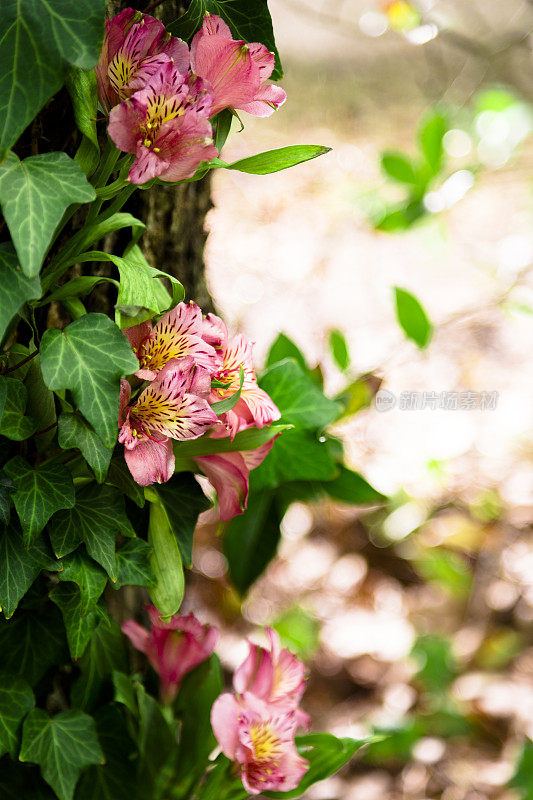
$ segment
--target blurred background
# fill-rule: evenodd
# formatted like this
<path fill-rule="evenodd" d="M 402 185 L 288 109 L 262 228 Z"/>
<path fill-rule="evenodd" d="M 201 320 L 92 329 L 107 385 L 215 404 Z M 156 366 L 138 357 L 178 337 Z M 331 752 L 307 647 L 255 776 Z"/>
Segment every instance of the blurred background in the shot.
<path fill-rule="evenodd" d="M 281 330 L 295 342 L 311 364 L 320 363 L 329 395 L 340 391 L 349 379 L 364 375 L 378 394 L 333 431 L 344 440 L 348 463 L 389 499 L 383 507 L 360 509 L 330 502 L 291 505 L 283 520 L 280 553 L 244 600 L 230 587 L 213 517 L 206 515 L 198 534 L 189 604 L 223 629 L 220 656 L 230 671 L 246 656 L 246 635 L 260 641 L 260 626 L 273 623 L 289 646 L 307 660 L 310 677 L 304 704 L 316 728 L 356 737 L 387 731 L 387 739 L 371 746 L 342 773 L 314 787 L 305 797 L 316 800 L 511 800 L 533 798 L 533 545 L 529 531 L 533 518 L 533 360 L 533 98 L 532 59 L 533 3 L 522 0 L 446 0 L 381 3 L 375 0 L 269 0 L 278 43 L 284 62 L 287 105 L 267 120 L 244 116 L 244 129 L 231 137 L 223 155 L 227 161 L 296 142 L 331 146 L 329 154 L 291 170 L 263 177 L 222 170 L 214 177 L 214 208 L 208 213 L 207 274 L 215 304 L 231 324 L 254 339 L 258 366 Z M 331 355 L 331 329 L 342 331 L 349 354 Z"/>

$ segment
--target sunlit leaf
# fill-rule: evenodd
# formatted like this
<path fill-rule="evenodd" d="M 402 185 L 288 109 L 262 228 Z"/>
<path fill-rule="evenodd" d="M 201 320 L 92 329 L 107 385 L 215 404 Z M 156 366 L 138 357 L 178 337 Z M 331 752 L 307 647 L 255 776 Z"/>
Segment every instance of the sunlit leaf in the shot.
<path fill-rule="evenodd" d="M 398 287 L 394 287 L 396 313 L 398 321 L 406 336 L 417 344 L 419 348 L 423 349 L 429 344 L 433 331 L 433 327 L 420 303 L 414 295 L 407 291 Z"/>

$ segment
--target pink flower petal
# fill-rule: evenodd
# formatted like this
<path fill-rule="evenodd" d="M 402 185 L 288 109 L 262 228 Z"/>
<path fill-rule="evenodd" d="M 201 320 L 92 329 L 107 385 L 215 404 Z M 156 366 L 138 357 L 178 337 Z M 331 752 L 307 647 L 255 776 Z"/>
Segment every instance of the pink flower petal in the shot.
<path fill-rule="evenodd" d="M 170 441 L 156 442 L 148 439 L 140 442 L 134 449 L 125 449 L 124 454 L 127 465 L 135 481 L 142 486 L 146 486 L 156 483 L 163 483 L 169 480 L 174 471 L 175 459 Z"/>
<path fill-rule="evenodd" d="M 219 696 L 213 705 L 211 712 L 211 724 L 216 738 L 224 754 L 232 760 L 234 760 L 239 742 L 238 735 L 238 720 L 241 713 L 241 707 L 233 695 L 226 693 Z"/>
<path fill-rule="evenodd" d="M 282 88 L 273 84 L 266 84 L 259 88 L 250 102 L 240 106 L 240 109 L 252 115 L 260 117 L 267 117 L 271 115 L 281 106 L 286 102 L 286 93 Z"/>

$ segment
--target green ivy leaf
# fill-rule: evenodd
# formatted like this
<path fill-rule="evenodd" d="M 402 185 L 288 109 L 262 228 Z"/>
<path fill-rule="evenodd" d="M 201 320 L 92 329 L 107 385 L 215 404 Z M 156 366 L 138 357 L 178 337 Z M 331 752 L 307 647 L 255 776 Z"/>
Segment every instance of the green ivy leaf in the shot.
<path fill-rule="evenodd" d="M 29 279 L 38 275 L 54 232 L 68 206 L 74 203 L 85 203 L 94 200 L 95 192 L 78 164 L 65 153 L 60 152 L 48 153 L 27 158 L 22 161 L 11 151 L 0 167 L 0 204 L 24 273 Z"/>
<path fill-rule="evenodd" d="M 39 431 L 45 431 L 35 436 L 35 441 L 38 452 L 43 452 L 48 449 L 55 436 L 55 429 L 47 430 L 56 424 L 56 415 L 54 395 L 46 386 L 43 379 L 40 363 L 40 356 L 38 355 L 29 362 L 29 367 L 24 381 L 28 395 L 26 411 L 29 416 L 37 421 Z"/>
<path fill-rule="evenodd" d="M 195 32 L 201 27 L 204 14 L 208 12 L 221 16 L 229 27 L 234 38 L 248 42 L 259 42 L 265 45 L 276 57 L 275 67 L 271 77 L 275 80 L 279 80 L 283 74 L 278 52 L 275 43 L 271 17 L 268 9 L 267 0 L 192 0 L 186 13 L 173 23 L 167 26 L 170 33 L 183 39 L 190 40 Z"/>
<path fill-rule="evenodd" d="M 118 428 L 118 405 L 121 376 L 137 371 L 138 362 L 126 338 L 109 318 L 102 314 L 89 313 L 69 325 L 62 331 L 55 329 L 45 331 L 41 344 L 41 364 L 44 381 L 51 390 L 70 389 L 77 406 L 93 427 L 97 434 L 106 446 L 112 447 L 116 440 Z"/>
<path fill-rule="evenodd" d="M 35 699 L 32 689 L 24 679 L 9 675 L 2 675 L 0 686 L 0 756 L 9 753 L 14 760 L 17 755 L 19 740 L 19 730 L 25 716 L 35 705 Z"/>
<path fill-rule="evenodd" d="M 33 709 L 24 721 L 20 760 L 39 764 L 43 778 L 53 789 L 61 800 L 72 800 L 76 784 L 83 768 L 90 765 L 103 763 L 104 757 L 98 739 L 94 720 L 88 715 L 78 710 L 63 711 L 51 718 L 42 709 Z"/>
<path fill-rule="evenodd" d="M 62 511 L 55 514 L 49 526 L 49 534 L 54 553 L 59 557 L 70 555 L 83 541 L 90 556 L 102 566 L 114 582 L 117 578 L 117 569 L 115 555 L 115 542 L 118 534 L 134 537 L 135 533 L 125 513 L 123 495 L 112 486 L 90 484 L 77 491 L 74 507 L 66 511 Z"/>
<path fill-rule="evenodd" d="M 107 678 L 110 682 L 113 670 L 127 670 L 127 656 L 123 637 L 119 626 L 114 621 L 101 618 L 82 657 L 78 663 L 81 674 L 72 686 L 71 695 L 72 704 L 84 710 L 91 710 L 99 700 L 102 688 Z"/>
<path fill-rule="evenodd" d="M 396 313 L 399 324 L 407 337 L 416 343 L 419 348 L 423 349 L 429 344 L 433 331 L 433 327 L 428 318 L 422 306 L 415 296 L 409 292 L 398 287 L 394 287 Z"/>
<path fill-rule="evenodd" d="M 97 766 L 91 766 L 82 774 L 76 793 L 76 800 L 130 800 L 137 796 L 137 781 L 136 768 L 133 759 L 135 752 L 135 746 L 125 729 L 125 721 L 120 709 L 115 705 L 107 705 L 98 709 L 94 716 L 99 740 L 105 755 L 105 764 Z"/>
<path fill-rule="evenodd" d="M 198 482 L 190 472 L 176 473 L 168 482 L 160 485 L 155 489 L 166 512 L 169 524 L 177 542 L 184 565 L 190 569 L 192 563 L 193 537 L 199 514 L 211 507 L 210 501 L 204 494 Z"/>
<path fill-rule="evenodd" d="M 350 364 L 350 358 L 348 346 L 344 335 L 339 329 L 334 329 L 330 331 L 329 338 L 329 347 L 334 361 L 341 371 L 346 371 Z"/>
<path fill-rule="evenodd" d="M 35 580 L 42 569 L 53 571 L 61 570 L 61 565 L 50 556 L 43 543 L 37 541 L 30 550 L 25 548 L 21 533 L 11 525 L 0 532 L 0 606 L 7 620 L 12 616 L 21 600 Z"/>
<path fill-rule="evenodd" d="M 312 785 L 332 775 L 348 762 L 362 746 L 375 740 L 375 738 L 360 740 L 348 738 L 339 738 L 327 733 L 313 733 L 296 737 L 296 743 L 299 751 L 308 762 L 310 766 L 297 788 L 288 792 L 264 792 L 263 794 L 267 797 L 289 800 L 300 797 Z"/>
<path fill-rule="evenodd" d="M 295 361 L 304 373 L 308 374 L 309 368 L 303 354 L 293 341 L 287 337 L 284 333 L 280 333 L 271 346 L 266 359 L 265 367 L 268 368 L 278 363 L 287 359 L 291 359 Z"/>
<path fill-rule="evenodd" d="M 264 570 L 275 554 L 280 537 L 281 514 L 273 493 L 268 490 L 251 494 L 246 513 L 234 518 L 227 526 L 224 533 L 223 547 L 227 559 L 232 582 L 242 596 Z"/>
<path fill-rule="evenodd" d="M 80 549 L 61 560 L 62 569 L 58 576 L 61 582 L 72 582 L 78 585 L 80 592 L 80 605 L 82 614 L 86 614 L 95 607 L 107 583 L 107 577 L 101 568 Z"/>
<path fill-rule="evenodd" d="M 182 561 L 177 541 L 170 524 L 164 506 L 158 503 L 151 503 L 148 536 L 148 543 L 152 546 L 151 563 L 156 582 L 150 589 L 150 597 L 163 618 L 168 618 L 178 612 L 183 598 L 184 590 L 184 578 Z"/>
<path fill-rule="evenodd" d="M 131 499 L 140 508 L 144 507 L 145 503 L 144 489 L 137 484 L 133 479 L 123 458 L 121 457 L 112 459 L 108 472 L 106 480 L 107 483 L 120 489 L 122 493 Z"/>
<path fill-rule="evenodd" d="M 0 473 L 0 522 L 6 525 L 9 523 L 11 508 L 11 496 L 16 489 L 14 482 L 2 470 Z M 0 384 L 0 390 L 2 385 Z"/>
<path fill-rule="evenodd" d="M 0 386 L 4 388 L 0 390 L 5 398 L 3 413 L 1 420 L 1 435 L 16 441 L 22 441 L 26 439 L 36 431 L 38 423 L 35 419 L 25 416 L 25 411 L 27 403 L 27 391 L 25 385 L 19 380 L 0 375 Z"/>
<path fill-rule="evenodd" d="M 288 359 L 271 367 L 264 373 L 259 382 L 261 387 L 268 393 L 281 412 L 281 423 L 289 423 L 301 428 L 310 430 L 324 427 L 336 419 L 339 414 L 339 407 L 337 403 L 326 397 L 307 375 L 306 375 L 295 361 Z"/>
<path fill-rule="evenodd" d="M 61 88 L 68 63 L 83 68 L 92 68 L 98 60 L 104 32 L 105 3 L 101 0 L 63 0 L 52 7 L 46 0 L 7 0 L 2 6 L 2 37 L 0 41 L 0 151 L 0 157 L 14 142 L 49 98 Z"/>
<path fill-rule="evenodd" d="M 266 457 L 263 463 L 253 471 L 253 486 L 257 489 L 274 488 L 290 481 L 331 481 L 337 475 L 337 467 L 330 453 L 326 442 L 320 442 L 312 432 L 289 430 L 277 440 L 272 450 Z"/>
<path fill-rule="evenodd" d="M 237 161 L 230 164 L 221 164 L 224 168 L 256 175 L 264 175 L 274 173 L 295 166 L 330 152 L 331 148 L 317 145 L 293 145 L 277 149 L 263 152 Z"/>
<path fill-rule="evenodd" d="M 124 585 L 149 587 L 154 586 L 156 579 L 151 564 L 152 547 L 146 542 L 139 538 L 134 538 L 124 543 L 116 550 L 117 576 L 117 581 L 113 585 L 116 590 Z"/>
<path fill-rule="evenodd" d="M 63 663 L 68 657 L 66 650 L 65 632 L 61 617 L 56 607 L 52 604 L 39 602 L 38 608 L 31 608 L 30 613 L 19 613 L 7 622 L 0 622 L 0 652 L 2 652 L 2 669 L 25 678 L 34 687 L 51 666 Z"/>
<path fill-rule="evenodd" d="M 58 441 L 61 448 L 66 449 L 78 448 L 93 471 L 99 484 L 104 481 L 107 473 L 113 452 L 111 448 L 106 447 L 87 421 L 80 414 L 63 412 L 60 416 L 58 422 Z"/>
<path fill-rule="evenodd" d="M 87 609 L 87 602 L 83 592 L 76 584 L 70 582 L 56 585 L 49 595 L 50 599 L 55 603 L 61 612 L 66 632 L 71 657 L 76 660 L 82 656 L 95 629 L 101 612 L 96 606 Z"/>
<path fill-rule="evenodd" d="M 11 320 L 20 310 L 25 302 L 41 297 L 41 285 L 38 277 L 28 278 L 19 267 L 16 253 L 11 243 L 1 243 L 0 248 L 0 284 L 2 288 L 2 302 L 0 306 L 0 341 L 2 340 Z"/>
<path fill-rule="evenodd" d="M 324 488 L 328 495 L 337 500 L 354 505 L 371 505 L 382 504 L 387 498 L 371 486 L 362 475 L 343 466 L 340 466 L 340 471 L 338 476 L 331 481 L 323 484 Z"/>
<path fill-rule="evenodd" d="M 21 522 L 24 535 L 24 544 L 29 547 L 42 530 L 52 515 L 58 510 L 72 508 L 75 500 L 74 488 L 70 473 L 63 465 L 56 463 L 45 463 L 34 469 L 20 456 L 16 456 L 7 463 L 4 468 L 9 477 L 16 483 L 17 490 L 13 495 L 13 501 Z"/>

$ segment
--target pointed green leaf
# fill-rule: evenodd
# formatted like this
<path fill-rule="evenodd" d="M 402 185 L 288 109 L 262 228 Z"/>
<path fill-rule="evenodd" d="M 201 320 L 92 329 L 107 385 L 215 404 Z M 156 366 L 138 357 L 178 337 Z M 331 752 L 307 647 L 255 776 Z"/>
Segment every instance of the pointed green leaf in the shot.
<path fill-rule="evenodd" d="M 388 176 L 401 183 L 411 185 L 417 185 L 419 181 L 419 177 L 411 159 L 403 153 L 399 152 L 385 151 L 381 157 L 381 165 L 383 170 Z"/>
<path fill-rule="evenodd" d="M 145 504 L 144 489 L 137 484 L 133 479 L 123 458 L 121 457 L 112 459 L 108 472 L 106 480 L 107 483 L 120 489 L 122 493 L 128 497 L 138 506 L 142 508 Z"/>
<path fill-rule="evenodd" d="M 19 742 L 19 731 L 22 721 L 26 715 L 35 705 L 35 700 L 33 692 L 27 682 L 22 678 L 9 675 L 0 675 L 0 756 L 9 753 L 12 758 L 16 758 Z"/>
<path fill-rule="evenodd" d="M 329 481 L 334 479 L 338 469 L 325 441 L 320 441 L 313 432 L 290 430 L 277 439 L 272 449 L 261 465 L 253 471 L 253 485 L 255 489 L 274 488 L 290 481 Z"/>
<path fill-rule="evenodd" d="M 155 577 L 150 560 L 152 552 L 152 547 L 146 542 L 139 538 L 135 538 L 123 543 L 116 552 L 117 573 L 118 577 L 116 583 L 112 585 L 117 589 L 123 586 L 128 585 L 149 587 L 155 585 Z"/>
<path fill-rule="evenodd" d="M 170 761 L 174 759 L 176 751 L 176 722 L 164 714 L 160 705 L 151 695 L 146 692 L 142 684 L 135 682 L 135 686 L 139 715 L 139 731 L 138 744 L 140 757 L 139 762 L 137 791 L 139 797 L 161 797 L 166 768 Z"/>
<path fill-rule="evenodd" d="M 417 344 L 419 348 L 423 349 L 429 344 L 433 331 L 433 327 L 428 318 L 422 306 L 415 296 L 409 292 L 398 287 L 394 287 L 395 302 L 397 319 L 406 336 Z"/>
<path fill-rule="evenodd" d="M 271 346 L 266 360 L 265 367 L 268 368 L 279 362 L 288 359 L 294 360 L 300 367 L 303 372 L 307 373 L 309 369 L 304 356 L 300 350 L 293 341 L 283 333 L 280 333 Z"/>
<path fill-rule="evenodd" d="M 427 119 L 423 121 L 419 134 L 419 140 L 421 149 L 427 163 L 433 175 L 437 175 L 440 170 L 444 151 L 443 148 L 443 138 L 446 132 L 446 119 L 441 113 L 434 113 Z"/>
<path fill-rule="evenodd" d="M 104 571 L 79 548 L 77 551 L 61 560 L 62 569 L 58 576 L 60 581 L 77 583 L 80 591 L 80 606 L 82 614 L 87 613 L 95 607 L 107 583 L 107 577 Z"/>
<path fill-rule="evenodd" d="M 75 499 L 74 488 L 70 473 L 63 465 L 56 463 L 45 463 L 34 469 L 25 461 L 20 456 L 16 456 L 4 466 L 5 471 L 17 486 L 17 490 L 13 495 L 13 501 L 21 522 L 26 546 L 30 545 L 42 530 L 52 515 L 58 510 L 72 508 Z"/>
<path fill-rule="evenodd" d="M 224 452 L 238 452 L 255 449 L 269 441 L 281 433 L 288 430 L 294 426 L 282 424 L 267 426 L 261 429 L 252 428 L 239 432 L 231 442 L 229 437 L 217 439 L 204 436 L 198 439 L 180 442 L 174 441 L 173 448 L 176 458 L 192 458 Z"/>
<path fill-rule="evenodd" d="M 31 278 L 38 275 L 54 232 L 68 206 L 74 203 L 92 202 L 96 193 L 78 164 L 65 153 L 57 152 L 33 156 L 22 161 L 11 151 L 0 167 L 0 204 L 24 273 Z"/>
<path fill-rule="evenodd" d="M 25 678 L 33 687 L 51 666 L 63 663 L 63 659 L 68 659 L 63 622 L 57 609 L 52 603 L 40 602 L 38 608 L 31 608 L 30 613 L 17 613 L 8 621 L 0 621 L 0 651 L 2 655 L 2 669 Z"/>
<path fill-rule="evenodd" d="M 84 541 L 89 555 L 103 567 L 114 582 L 117 578 L 117 570 L 115 556 L 115 542 L 118 534 L 135 537 L 135 533 L 125 513 L 123 495 L 112 486 L 90 484 L 77 491 L 74 507 L 66 511 L 61 511 L 54 516 L 49 526 L 50 541 L 55 554 L 60 557 L 70 554 Z"/>
<path fill-rule="evenodd" d="M 72 800 L 76 784 L 83 768 L 90 765 L 103 763 L 104 757 L 98 739 L 94 720 L 89 715 L 77 710 L 64 711 L 51 718 L 42 709 L 34 709 L 26 718 L 24 724 L 20 761 L 39 764 L 43 778 L 53 789 L 61 800 Z"/>
<path fill-rule="evenodd" d="M 125 729 L 125 721 L 121 711 L 116 705 L 107 705 L 98 709 L 94 716 L 99 740 L 105 754 L 105 764 L 90 767 L 82 774 L 76 793 L 76 800 L 130 800 L 138 796 L 137 791 L 138 787 L 136 771 L 136 765 L 134 759 L 136 748 Z"/>
<path fill-rule="evenodd" d="M 12 319 L 19 311 L 24 303 L 30 300 L 39 298 L 41 294 L 40 282 L 38 277 L 28 278 L 19 266 L 16 253 L 11 243 L 1 243 L 0 248 L 0 284 L 2 288 L 2 302 L 0 306 L 0 341 L 1 341 Z"/>
<path fill-rule="evenodd" d="M 4 394 L 5 399 L 0 429 L 3 436 L 16 441 L 23 441 L 33 434 L 36 430 L 38 424 L 36 420 L 31 417 L 25 416 L 25 411 L 27 403 L 27 391 L 25 385 L 19 380 L 0 375 L 0 386 L 3 387 L 0 391 Z"/>
<path fill-rule="evenodd" d="M 305 429 L 323 428 L 336 419 L 339 413 L 339 405 L 324 395 L 320 390 L 292 359 L 287 359 L 271 367 L 264 373 L 260 380 L 260 385 L 270 396 L 281 412 L 281 422 L 289 423 Z"/>
<path fill-rule="evenodd" d="M 71 98 L 76 124 L 81 133 L 88 138 L 94 146 L 97 156 L 99 155 L 99 146 L 96 125 L 98 103 L 97 84 L 96 72 L 92 69 L 81 69 L 74 67 L 67 72 L 66 85 Z"/>
<path fill-rule="evenodd" d="M 224 168 L 256 175 L 264 175 L 274 173 L 313 159 L 329 152 L 332 148 L 316 145 L 294 145 L 268 151 L 245 158 L 224 166 Z"/>
<path fill-rule="evenodd" d="M 12 616 L 22 598 L 36 579 L 42 569 L 56 571 L 61 568 L 60 564 L 51 557 L 42 542 L 37 542 L 29 550 L 24 546 L 22 534 L 11 525 L 0 532 L 0 606 L 7 620 Z"/>
<path fill-rule="evenodd" d="M 71 692 L 71 701 L 73 705 L 86 710 L 91 710 L 99 699 L 103 685 L 106 681 L 111 682 L 111 677 L 114 670 L 128 670 L 128 660 L 123 637 L 119 626 L 112 620 L 101 619 L 92 635 L 88 646 L 78 664 L 81 674 L 73 685 Z"/>
<path fill-rule="evenodd" d="M 148 542 L 153 549 L 151 556 L 151 564 L 156 581 L 149 591 L 151 599 L 163 618 L 168 618 L 178 612 L 183 598 L 184 590 L 184 578 L 182 561 L 177 541 L 171 527 L 163 505 L 151 502 L 148 538 Z"/>
<path fill-rule="evenodd" d="M 350 364 L 350 357 L 347 343 L 343 333 L 336 329 L 330 330 L 329 339 L 329 345 L 332 356 L 339 369 L 343 371 L 347 370 Z"/>
<path fill-rule="evenodd" d="M 14 482 L 6 474 L 3 470 L 0 473 L 0 523 L 7 525 L 10 519 L 11 505 L 11 496 L 16 489 Z"/>
<path fill-rule="evenodd" d="M 92 68 L 98 60 L 104 32 L 105 5 L 103 0 L 62 0 L 60 5 L 50 3 L 45 0 L 5 0 L 2 5 L 2 36 L 0 44 L 0 157 L 12 145 L 48 99 L 60 89 L 68 64 L 84 68 Z"/>
<path fill-rule="evenodd" d="M 168 27 L 169 32 L 173 35 L 189 40 L 196 31 L 200 29 L 204 14 L 208 12 L 221 16 L 229 27 L 235 39 L 250 42 L 259 42 L 265 45 L 276 57 L 275 67 L 271 77 L 274 81 L 280 79 L 283 73 L 275 43 L 271 17 L 266 0 L 192 0 L 186 13 Z"/>
<path fill-rule="evenodd" d="M 332 497 L 337 500 L 354 505 L 369 505 L 382 504 L 387 498 L 379 492 L 367 482 L 363 476 L 343 466 L 340 466 L 340 473 L 334 480 L 323 484 L 326 492 Z"/>
<path fill-rule="evenodd" d="M 193 537 L 199 514 L 212 506 L 194 476 L 190 472 L 176 473 L 167 483 L 157 486 L 156 491 L 165 510 L 173 533 L 176 538 L 182 559 L 186 567 L 190 567 L 192 563 L 192 557 Z"/>
<path fill-rule="evenodd" d="M 69 325 L 62 331 L 55 329 L 45 331 L 41 344 L 41 364 L 44 381 L 51 390 L 69 389 L 79 409 L 91 424 L 100 438 L 108 447 L 112 447 L 116 440 L 118 427 L 118 403 L 121 376 L 137 371 L 138 362 L 126 338 L 109 318 L 102 314 L 89 313 Z"/>
<path fill-rule="evenodd" d="M 111 448 L 106 447 L 87 421 L 80 414 L 63 412 L 60 416 L 58 422 L 58 439 L 60 447 L 67 449 L 78 448 L 93 471 L 98 482 L 102 483 L 106 476 L 113 452 Z"/>
<path fill-rule="evenodd" d="M 93 633 L 102 612 L 95 607 L 87 609 L 86 599 L 81 590 L 76 584 L 70 582 L 56 585 L 49 593 L 49 597 L 61 611 L 66 632 L 71 657 L 76 660 L 82 656 Z"/>

